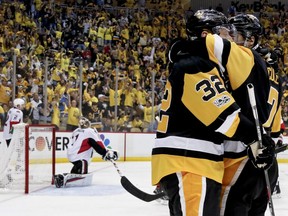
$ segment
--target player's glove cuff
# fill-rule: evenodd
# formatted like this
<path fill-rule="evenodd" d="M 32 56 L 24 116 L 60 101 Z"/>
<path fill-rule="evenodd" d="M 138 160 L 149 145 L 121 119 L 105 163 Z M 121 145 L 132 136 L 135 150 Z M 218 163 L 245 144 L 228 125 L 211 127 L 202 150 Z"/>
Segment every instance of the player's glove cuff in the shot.
<path fill-rule="evenodd" d="M 258 169 L 260 169 L 265 170 L 270 168 L 273 163 L 275 156 L 275 145 L 272 139 L 268 135 L 264 134 L 263 134 L 262 138 L 262 142 L 263 146 L 261 149 L 259 146 L 259 142 L 257 141 L 248 146 L 247 151 L 248 156 L 250 159 L 253 165 Z"/>
<path fill-rule="evenodd" d="M 107 149 L 106 153 L 103 157 L 103 160 L 107 161 L 110 160 L 114 160 L 114 161 L 118 160 L 118 152 L 115 150 L 111 149 Z"/>

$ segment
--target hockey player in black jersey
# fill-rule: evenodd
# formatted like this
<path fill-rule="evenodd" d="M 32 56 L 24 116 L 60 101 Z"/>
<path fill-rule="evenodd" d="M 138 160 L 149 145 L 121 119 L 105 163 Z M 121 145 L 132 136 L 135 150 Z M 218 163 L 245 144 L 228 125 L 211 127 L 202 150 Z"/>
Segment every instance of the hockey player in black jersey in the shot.
<path fill-rule="evenodd" d="M 221 215 L 230 216 L 264 216 L 267 206 L 268 201 L 267 192 L 267 183 L 262 169 L 254 169 L 256 167 L 253 160 L 248 160 L 247 158 L 243 158 L 233 165 L 226 163 L 223 181 L 223 192 L 221 208 Z M 270 85 L 269 90 L 269 96 L 266 102 L 267 105 L 263 104 L 257 107 L 259 112 L 260 111 L 268 108 L 268 116 L 259 116 L 260 121 L 267 134 L 273 134 L 279 137 L 281 116 L 280 103 L 282 94 L 280 81 L 272 66 L 266 63 L 267 69 L 265 72 L 269 75 L 269 81 Z M 233 39 L 238 45 L 247 47 L 253 50 L 262 51 L 261 56 L 263 53 L 263 49 L 258 45 L 258 40 L 262 33 L 263 29 L 257 18 L 252 15 L 240 14 L 229 19 L 229 23 L 235 25 L 237 32 Z M 237 159 L 240 155 L 235 151 L 238 149 L 231 149 L 231 144 L 236 145 L 242 143 L 230 140 L 224 142 L 225 156 L 225 161 L 232 161 Z M 273 161 L 272 165 L 268 170 L 271 186 L 272 189 L 275 185 L 278 174 L 278 168 L 276 159 L 273 156 Z M 250 109 L 250 106 L 236 99 L 236 101 L 244 112 Z M 260 81 L 255 79 L 252 83 L 257 83 Z M 236 98 L 237 92 L 231 92 Z"/>
<path fill-rule="evenodd" d="M 216 216 L 220 215 L 220 202 L 221 186 L 224 173 L 224 164 L 223 157 L 224 152 L 223 141 L 230 138 L 241 141 L 246 144 L 254 146 L 257 142 L 257 134 L 254 121 L 245 116 L 231 94 L 231 90 L 241 92 L 243 97 L 248 98 L 246 84 L 257 77 L 262 83 L 254 87 L 264 89 L 257 96 L 257 101 L 265 105 L 269 94 L 268 89 L 269 83 L 268 74 L 256 71 L 265 69 L 265 65 L 260 68 L 255 67 L 255 54 L 249 49 L 242 47 L 223 39 L 214 32 L 218 26 L 223 26 L 229 22 L 223 14 L 213 10 L 199 10 L 192 17 L 188 18 L 186 26 L 189 38 L 194 40 L 177 41 L 172 44 L 169 52 L 170 72 L 161 106 L 160 118 L 154 147 L 152 151 L 152 185 L 161 184 L 169 197 L 169 205 L 170 215 L 208 216 L 212 215 Z M 272 161 L 274 144 L 270 137 L 263 134 L 264 150 L 253 159 L 256 165 L 269 167 Z M 268 112 L 263 108 L 261 115 L 267 116 Z"/>

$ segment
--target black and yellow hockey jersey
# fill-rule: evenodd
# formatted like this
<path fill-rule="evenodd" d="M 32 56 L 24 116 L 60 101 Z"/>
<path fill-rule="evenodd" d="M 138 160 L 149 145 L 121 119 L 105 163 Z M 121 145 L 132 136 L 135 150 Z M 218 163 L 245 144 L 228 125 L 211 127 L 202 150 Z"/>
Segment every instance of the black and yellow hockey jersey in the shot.
<path fill-rule="evenodd" d="M 281 111 L 282 113 L 281 104 L 282 97 L 283 95 L 282 82 L 279 76 L 278 75 L 278 68 L 266 62 L 267 64 L 267 69 L 269 77 L 270 83 L 270 92 L 268 100 L 268 102 L 271 106 L 271 110 L 270 114 L 271 118 L 269 118 L 269 121 L 265 122 L 263 126 L 264 126 L 269 129 L 271 133 L 271 137 L 276 138 L 280 137 L 281 131 L 282 118 Z"/>
<path fill-rule="evenodd" d="M 258 87 L 258 90 L 254 93 L 258 96 L 257 107 L 258 113 L 260 113 L 259 118 L 260 122 L 267 133 L 271 133 L 271 137 L 277 137 L 280 135 L 281 117 L 281 108 L 280 104 L 282 95 L 281 82 L 277 74 L 272 66 L 266 62 L 264 60 L 255 50 L 251 50 L 254 54 L 256 69 L 251 72 L 253 76 L 249 77 L 249 82 Z M 246 156 L 246 147 L 240 142 L 224 141 L 224 157 L 225 167 L 230 166 L 238 161 L 240 161 L 242 157 Z M 239 106 L 244 115 L 250 119 L 254 119 L 254 118 L 251 112 L 251 106 L 248 97 L 244 96 L 240 88 L 232 91 L 232 94 L 236 102 Z M 267 85 L 267 79 L 269 79 L 269 85 Z M 265 98 L 266 100 L 266 106 L 265 103 Z"/>
<path fill-rule="evenodd" d="M 256 128 L 253 121 L 250 120 L 244 115 L 235 101 L 234 96 L 229 92 L 236 91 L 243 92 L 243 97 L 248 97 L 247 89 L 246 85 L 252 80 L 253 76 L 259 76 L 258 78 L 263 80 L 262 86 L 256 85 L 255 88 L 259 92 L 263 87 L 263 91 L 256 100 L 266 106 L 266 99 L 269 92 L 265 86 L 270 84 L 267 77 L 253 72 L 256 68 L 254 54 L 250 49 L 238 46 L 234 43 L 224 40 L 216 35 L 209 35 L 204 39 L 188 42 L 180 52 L 180 56 L 171 67 L 171 73 L 166 84 L 165 95 L 161 103 L 160 121 L 158 126 L 157 135 L 152 153 L 152 184 L 156 184 L 165 176 L 175 172 L 186 171 L 210 178 L 221 183 L 224 171 L 223 156 L 224 152 L 223 141 L 227 137 L 249 143 L 257 139 Z M 267 119 L 268 113 L 263 108 L 262 118 Z"/>

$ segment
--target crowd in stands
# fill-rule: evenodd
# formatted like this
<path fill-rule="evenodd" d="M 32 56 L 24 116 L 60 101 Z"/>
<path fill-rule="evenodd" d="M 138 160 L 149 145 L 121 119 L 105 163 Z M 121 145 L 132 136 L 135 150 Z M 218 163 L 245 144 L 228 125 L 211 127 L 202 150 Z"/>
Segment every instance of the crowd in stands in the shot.
<path fill-rule="evenodd" d="M 180 5 L 171 9 L 166 0 L 162 0 L 157 11 L 138 6 L 134 1 L 127 1 L 123 8 L 103 7 L 102 1 L 83 1 L 86 5 L 77 5 L 68 0 L 65 5 L 52 1 L 38 1 L 32 5 L 25 5 L 25 1 L 14 1 L 8 4 L 0 4 L 0 70 L 0 114 L 2 127 L 6 113 L 12 105 L 13 70 L 16 70 L 16 92 L 15 97 L 22 97 L 26 102 L 24 113 L 26 122 L 36 124 L 43 123 L 50 123 L 56 125 L 59 130 L 72 130 L 78 126 L 78 119 L 80 115 L 86 116 L 99 131 L 116 131 L 148 132 L 155 131 L 157 121 L 152 117 L 157 115 L 168 73 L 167 64 L 168 64 L 167 53 L 170 42 L 176 38 L 186 38 L 185 19 L 184 9 Z M 279 73 L 284 81 L 284 90 L 286 91 L 288 59 L 288 11 L 276 11 L 268 5 L 263 4 L 263 10 L 258 15 L 265 28 L 265 32 L 262 39 L 262 44 L 277 51 L 279 55 Z M 288 94 L 284 91 L 283 110 L 283 119 L 288 122 L 288 100 L 284 100 Z M 45 106 L 43 92 L 47 92 L 47 102 Z M 45 69 L 49 73 L 46 80 L 44 75 Z M 78 109 L 80 102 L 82 109 Z M 254 11 L 245 11 L 250 14 Z M 221 10 L 221 5 L 216 7 Z"/>

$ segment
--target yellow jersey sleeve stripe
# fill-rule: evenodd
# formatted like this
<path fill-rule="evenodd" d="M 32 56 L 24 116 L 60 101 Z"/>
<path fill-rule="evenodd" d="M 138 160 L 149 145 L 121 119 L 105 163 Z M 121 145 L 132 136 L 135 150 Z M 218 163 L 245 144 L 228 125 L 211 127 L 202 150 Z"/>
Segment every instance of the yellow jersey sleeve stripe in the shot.
<path fill-rule="evenodd" d="M 240 109 L 239 109 L 235 111 L 230 115 L 228 116 L 227 117 L 221 126 L 217 129 L 216 128 L 216 132 L 219 132 L 227 136 L 228 137 L 232 137 L 235 133 L 239 124 L 240 120 L 238 113 L 240 113 Z"/>

